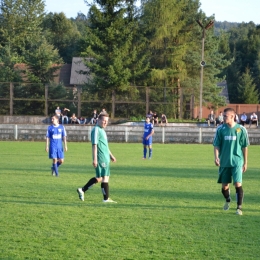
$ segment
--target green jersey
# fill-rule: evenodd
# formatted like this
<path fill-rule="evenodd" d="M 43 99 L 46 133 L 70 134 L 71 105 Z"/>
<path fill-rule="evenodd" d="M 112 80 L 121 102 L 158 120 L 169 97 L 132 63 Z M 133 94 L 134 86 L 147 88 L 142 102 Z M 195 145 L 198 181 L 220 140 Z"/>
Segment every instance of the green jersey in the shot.
<path fill-rule="evenodd" d="M 97 159 L 99 164 L 104 165 L 103 167 L 108 164 L 110 163 L 110 151 L 108 145 L 107 136 L 105 130 L 98 125 L 97 125 L 92 129 L 91 134 L 91 139 L 92 145 L 97 145 Z"/>
<path fill-rule="evenodd" d="M 243 166 L 244 161 L 243 150 L 241 150 L 249 145 L 248 134 L 246 128 L 238 124 L 231 128 L 227 124 L 223 124 L 217 128 L 213 142 L 213 147 L 219 147 L 219 151 L 220 167 L 230 167 Z"/>

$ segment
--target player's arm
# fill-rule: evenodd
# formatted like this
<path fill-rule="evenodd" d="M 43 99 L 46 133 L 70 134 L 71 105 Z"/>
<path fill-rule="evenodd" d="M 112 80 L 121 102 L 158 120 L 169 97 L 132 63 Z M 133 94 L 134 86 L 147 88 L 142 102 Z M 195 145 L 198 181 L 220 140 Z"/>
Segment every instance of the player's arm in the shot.
<path fill-rule="evenodd" d="M 216 166 L 220 166 L 219 153 L 219 147 L 218 146 L 214 146 L 214 154 L 215 160 L 214 161 Z"/>
<path fill-rule="evenodd" d="M 147 141 L 154 133 L 154 130 L 153 128 L 151 132 L 146 138 Z"/>
<path fill-rule="evenodd" d="M 109 151 L 110 157 L 110 159 L 113 161 L 111 162 L 116 162 L 116 159 L 111 152 L 112 151 Z"/>
<path fill-rule="evenodd" d="M 98 145 L 94 144 L 92 146 L 92 155 L 93 161 L 93 165 L 96 169 L 98 163 L 97 160 L 97 146 Z"/>
<path fill-rule="evenodd" d="M 67 145 L 67 143 L 66 136 L 63 136 L 64 148 L 66 152 L 68 150 Z"/>
<path fill-rule="evenodd" d="M 248 147 L 243 147 L 245 148 L 242 148 L 244 158 L 243 171 L 244 173 L 247 169 L 247 164 L 248 160 L 247 162 L 248 154 Z"/>
<path fill-rule="evenodd" d="M 49 146 L 49 139 L 50 138 L 46 137 L 46 142 L 45 151 L 48 152 Z"/>

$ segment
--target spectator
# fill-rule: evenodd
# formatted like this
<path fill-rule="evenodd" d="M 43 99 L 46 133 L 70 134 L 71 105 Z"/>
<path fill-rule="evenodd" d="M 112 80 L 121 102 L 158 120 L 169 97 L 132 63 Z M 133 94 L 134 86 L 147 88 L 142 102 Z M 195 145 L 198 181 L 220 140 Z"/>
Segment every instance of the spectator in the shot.
<path fill-rule="evenodd" d="M 237 123 L 241 122 L 239 120 L 239 119 L 238 115 L 236 113 L 234 121 Z"/>
<path fill-rule="evenodd" d="M 211 110 L 210 114 L 208 116 L 207 123 L 208 121 L 208 125 L 209 127 L 211 123 L 215 124 L 213 125 L 216 126 L 216 118 L 213 110 Z"/>
<path fill-rule="evenodd" d="M 97 110 L 94 110 L 92 114 L 91 120 L 90 123 L 92 124 L 96 124 L 97 122 L 98 117 Z"/>
<path fill-rule="evenodd" d="M 247 116 L 245 112 L 244 111 L 240 118 L 240 121 L 241 125 L 245 126 L 243 125 L 248 124 Z"/>
<path fill-rule="evenodd" d="M 70 123 L 73 124 L 80 124 L 80 122 L 78 118 L 76 117 L 75 113 L 73 113 L 70 119 Z"/>
<path fill-rule="evenodd" d="M 59 106 L 58 106 L 55 111 L 55 115 L 58 117 L 59 121 L 60 124 L 61 115 L 62 117 L 61 111 Z"/>
<path fill-rule="evenodd" d="M 216 125 L 218 125 L 223 124 L 224 120 L 223 118 L 223 114 L 221 111 L 216 121 Z"/>
<path fill-rule="evenodd" d="M 168 122 L 167 118 L 165 114 L 162 114 L 161 117 L 160 125 L 162 126 L 162 124 L 165 124 L 165 127 L 168 123 Z"/>
<path fill-rule="evenodd" d="M 67 114 L 68 116 L 68 113 L 70 110 L 66 108 L 64 108 L 62 112 L 62 124 L 64 124 L 64 119 L 66 119 L 66 123 L 68 124 L 69 120 Z"/>
<path fill-rule="evenodd" d="M 158 120 L 158 116 L 156 112 L 154 112 L 153 115 L 153 119 L 152 123 L 155 125 L 156 123 L 157 125 L 159 121 Z"/>
<path fill-rule="evenodd" d="M 255 112 L 251 115 L 250 119 L 250 123 L 249 128 L 250 128 L 252 124 L 256 124 L 257 129 L 258 127 L 258 117 L 255 113 Z"/>
<path fill-rule="evenodd" d="M 107 113 L 105 108 L 103 108 L 101 112 L 100 112 L 98 116 L 102 113 L 103 115 L 103 113 Z"/>
<path fill-rule="evenodd" d="M 85 124 L 86 123 L 86 119 L 84 117 L 80 117 L 79 120 L 79 124 Z"/>
<path fill-rule="evenodd" d="M 151 123 L 153 120 L 153 112 L 151 110 L 147 113 L 146 118 L 149 118 Z"/>

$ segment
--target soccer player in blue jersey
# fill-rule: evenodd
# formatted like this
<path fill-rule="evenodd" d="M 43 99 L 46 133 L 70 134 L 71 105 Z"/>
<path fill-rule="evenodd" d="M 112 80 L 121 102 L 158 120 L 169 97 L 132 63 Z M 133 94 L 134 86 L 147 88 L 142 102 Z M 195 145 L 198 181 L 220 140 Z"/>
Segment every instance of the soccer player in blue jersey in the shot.
<path fill-rule="evenodd" d="M 143 143 L 143 159 L 146 159 L 147 149 L 147 145 L 149 149 L 149 159 L 151 159 L 152 155 L 152 136 L 154 133 L 153 125 L 150 121 L 150 119 L 147 115 L 146 120 L 144 126 Z"/>
<path fill-rule="evenodd" d="M 46 152 L 49 152 L 49 158 L 53 160 L 53 163 L 51 169 L 52 175 L 58 177 L 59 175 L 58 171 L 58 167 L 64 162 L 64 155 L 62 141 L 64 142 L 64 148 L 66 152 L 67 150 L 66 131 L 63 125 L 59 125 L 59 117 L 55 115 L 51 119 L 53 124 L 49 126 L 47 130 L 46 137 L 46 149 L 45 147 Z"/>
<path fill-rule="evenodd" d="M 222 193 L 225 199 L 225 203 L 223 209 L 228 210 L 230 206 L 231 201 L 229 184 L 233 181 L 236 191 L 236 197 L 237 203 L 236 214 L 242 215 L 242 208 L 243 198 L 244 194 L 242 186 L 242 178 L 243 174 L 247 169 L 248 145 L 249 145 L 248 134 L 246 129 L 235 121 L 236 114 L 233 108 L 226 108 L 224 111 L 224 124 L 220 125 L 217 129 L 215 135 L 213 143 L 215 160 L 215 165 L 219 167 L 219 171 L 218 182 L 222 184 Z"/>

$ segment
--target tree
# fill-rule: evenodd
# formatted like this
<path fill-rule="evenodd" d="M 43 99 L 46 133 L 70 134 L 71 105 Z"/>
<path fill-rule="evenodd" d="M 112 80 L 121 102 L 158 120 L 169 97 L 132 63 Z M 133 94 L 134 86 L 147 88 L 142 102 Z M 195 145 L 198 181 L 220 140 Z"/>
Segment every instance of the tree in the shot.
<path fill-rule="evenodd" d="M 74 55 L 79 53 L 77 51 L 78 46 L 78 42 L 81 36 L 77 28 L 77 24 L 67 18 L 64 13 L 50 13 L 44 18 L 43 25 L 43 29 L 47 39 L 49 43 L 53 45 L 58 51 L 60 55 L 65 63 L 71 63 Z"/>
<path fill-rule="evenodd" d="M 22 55 L 22 53 L 26 48 L 27 44 L 33 42 L 38 38 L 41 33 L 40 27 L 44 14 L 44 0 L 1 0 L 0 5 L 0 43 L 1 47 L 8 46 L 11 50 L 16 52 L 18 55 Z"/>
<path fill-rule="evenodd" d="M 238 89 L 238 97 L 239 103 L 246 104 L 258 104 L 259 102 L 259 94 L 256 88 L 256 84 L 253 83 L 253 80 L 250 74 L 250 69 L 248 68 L 247 67 L 245 73 L 243 73 L 239 80 Z"/>
<path fill-rule="evenodd" d="M 136 1 L 130 1 L 108 0 L 100 1 L 96 0 L 90 8 L 88 15 L 88 20 L 87 35 L 85 39 L 85 49 L 82 53 L 82 56 L 89 57 L 86 63 L 87 67 L 89 67 L 89 72 L 93 77 L 89 85 L 95 90 L 125 91 L 128 88 L 133 78 L 133 74 L 138 75 L 138 69 L 142 69 L 142 66 L 138 65 L 135 69 L 135 71 L 132 70 L 134 62 L 138 64 L 139 57 L 136 52 L 136 49 L 133 43 L 136 32 L 136 22 L 130 14 L 129 9 L 134 7 L 129 3 L 133 3 Z"/>
<path fill-rule="evenodd" d="M 260 53 L 260 43 L 259 26 L 257 26 L 252 22 L 248 23 L 242 23 L 236 28 L 231 29 L 229 33 L 229 44 L 232 56 L 234 60 L 227 70 L 227 80 L 229 89 L 230 101 L 233 103 L 239 103 L 238 95 L 236 94 L 238 91 L 239 76 L 245 73 L 248 68 L 251 72 L 250 73 L 253 80 L 256 85 L 257 89 L 260 90 Z"/>
<path fill-rule="evenodd" d="M 61 67 L 62 61 L 58 53 L 58 50 L 48 43 L 44 37 L 42 39 L 38 39 L 38 41 L 32 44 L 25 52 L 25 62 L 27 65 L 26 73 L 28 82 L 43 83 L 47 83 L 52 82 L 55 76 L 55 72 Z"/>

